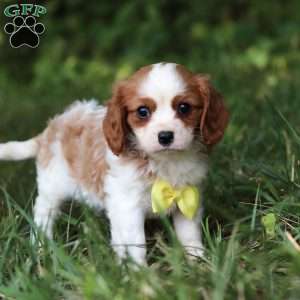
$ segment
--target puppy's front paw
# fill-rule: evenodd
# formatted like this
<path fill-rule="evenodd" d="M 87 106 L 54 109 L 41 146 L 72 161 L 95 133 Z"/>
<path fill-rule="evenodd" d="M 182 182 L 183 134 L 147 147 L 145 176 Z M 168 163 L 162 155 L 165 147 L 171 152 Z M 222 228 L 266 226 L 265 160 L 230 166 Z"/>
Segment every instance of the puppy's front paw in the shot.
<path fill-rule="evenodd" d="M 187 258 L 191 260 L 197 260 L 204 257 L 204 250 L 202 245 L 199 245 L 195 246 L 184 246 Z"/>

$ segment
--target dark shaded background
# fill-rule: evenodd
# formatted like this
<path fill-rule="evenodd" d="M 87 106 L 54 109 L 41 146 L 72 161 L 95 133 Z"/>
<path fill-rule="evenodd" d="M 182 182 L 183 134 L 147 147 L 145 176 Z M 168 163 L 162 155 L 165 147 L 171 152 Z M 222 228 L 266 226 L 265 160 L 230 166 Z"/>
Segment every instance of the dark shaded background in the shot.
<path fill-rule="evenodd" d="M 218 81 L 225 81 L 228 89 L 233 88 L 231 84 L 246 76 L 253 76 L 259 80 L 267 74 L 273 78 L 261 83 L 275 82 L 287 76 L 287 69 L 296 68 L 299 61 L 299 37 L 300 5 L 299 1 L 220 1 L 208 1 L 204 3 L 197 1 L 115 1 L 80 1 L 76 0 L 35 2 L 46 6 L 49 12 L 38 20 L 45 24 L 47 29 L 41 40 L 40 46 L 35 50 L 25 47 L 18 49 L 11 49 L 7 35 L 1 30 L 0 43 L 1 84 L 15 83 L 20 88 L 26 87 L 39 92 L 66 92 L 70 89 L 85 96 L 107 97 L 110 93 L 110 86 L 113 81 L 126 76 L 143 65 L 160 61 L 173 61 L 184 64 L 194 70 L 209 73 Z M 15 3 L 11 1 L 1 1 L 1 12 L 7 4 Z M 1 26 L 11 19 L 4 16 L 1 19 Z"/>

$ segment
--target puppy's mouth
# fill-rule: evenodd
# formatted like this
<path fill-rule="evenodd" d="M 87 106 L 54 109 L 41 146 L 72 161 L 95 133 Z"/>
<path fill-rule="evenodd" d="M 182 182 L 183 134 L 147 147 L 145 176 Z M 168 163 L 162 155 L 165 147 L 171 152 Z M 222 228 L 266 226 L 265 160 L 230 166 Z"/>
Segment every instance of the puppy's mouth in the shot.
<path fill-rule="evenodd" d="M 155 153 L 172 153 L 180 151 L 181 151 L 183 150 L 168 148 L 165 148 L 155 151 Z"/>
<path fill-rule="evenodd" d="M 171 146 L 162 147 L 152 152 L 159 153 L 171 153 L 182 152 L 186 150 L 186 147 L 181 147 L 175 146 L 169 145 Z"/>

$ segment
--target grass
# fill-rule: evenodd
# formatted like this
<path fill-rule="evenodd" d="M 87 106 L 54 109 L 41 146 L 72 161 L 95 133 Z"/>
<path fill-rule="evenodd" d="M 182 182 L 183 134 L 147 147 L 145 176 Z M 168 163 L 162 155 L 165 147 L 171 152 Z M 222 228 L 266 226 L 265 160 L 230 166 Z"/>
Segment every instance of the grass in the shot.
<path fill-rule="evenodd" d="M 193 263 L 186 260 L 170 226 L 169 221 L 147 225 L 147 231 L 151 233 L 148 242 L 148 258 L 150 266 L 137 271 L 127 266 L 118 265 L 109 244 L 108 223 L 104 216 L 97 215 L 87 208 L 67 204 L 55 228 L 55 241 L 45 241 L 41 249 L 31 246 L 29 240 L 32 223 L 32 207 L 35 194 L 35 170 L 32 162 L 1 162 L 0 177 L 0 298 L 7 299 L 152 299 L 300 299 L 300 253 L 298 243 L 300 236 L 300 174 L 299 93 L 297 89 L 300 77 L 296 70 L 291 73 L 285 73 L 278 70 L 272 76 L 277 78 L 276 84 L 268 84 L 272 69 L 254 70 L 248 73 L 239 68 L 238 73 L 227 70 L 218 72 L 213 61 L 206 71 L 211 72 L 220 90 L 225 94 L 231 113 L 231 122 L 223 142 L 212 153 L 210 174 L 205 187 L 205 215 L 202 227 L 206 254 L 205 259 Z M 41 131 L 49 117 L 59 112 L 74 99 L 85 95 L 80 86 L 71 91 L 63 87 L 58 91 L 51 89 L 42 94 L 36 91 L 20 90 L 11 85 L 1 89 L 0 100 L 1 115 L 0 124 L 0 141 L 30 137 Z M 262 217 L 274 213 L 276 220 L 273 234 L 268 233 L 261 222 Z"/>

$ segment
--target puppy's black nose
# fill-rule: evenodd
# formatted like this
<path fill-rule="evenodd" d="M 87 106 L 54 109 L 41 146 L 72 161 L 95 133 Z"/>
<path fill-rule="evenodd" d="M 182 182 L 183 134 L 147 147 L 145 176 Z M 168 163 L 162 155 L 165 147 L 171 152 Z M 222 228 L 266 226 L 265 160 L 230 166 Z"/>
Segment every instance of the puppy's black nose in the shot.
<path fill-rule="evenodd" d="M 160 131 L 158 135 L 158 139 L 159 143 L 163 146 L 167 146 L 171 144 L 173 142 L 174 138 L 174 133 L 171 131 Z"/>

